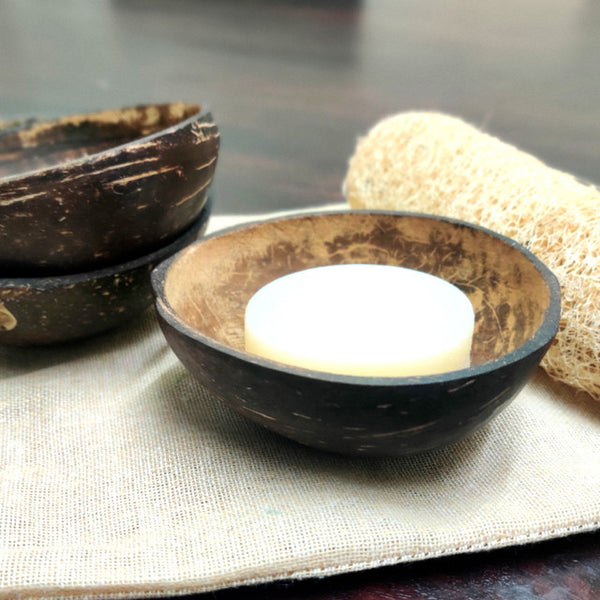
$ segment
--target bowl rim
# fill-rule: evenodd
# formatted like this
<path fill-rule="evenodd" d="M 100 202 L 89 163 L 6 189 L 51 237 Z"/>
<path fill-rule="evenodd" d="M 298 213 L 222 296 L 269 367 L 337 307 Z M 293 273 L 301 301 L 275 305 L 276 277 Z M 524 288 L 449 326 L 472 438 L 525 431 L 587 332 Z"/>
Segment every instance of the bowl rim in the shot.
<path fill-rule="evenodd" d="M 166 245 L 158 248 L 151 252 L 122 263 L 107 266 L 90 271 L 71 274 L 67 273 L 55 275 L 43 275 L 39 277 L 0 277 L 0 289 L 11 289 L 26 287 L 41 291 L 45 291 L 65 286 L 78 284 L 87 281 L 97 280 L 125 273 L 167 258 L 178 251 L 184 250 L 188 239 L 192 242 L 203 226 L 207 225 L 212 211 L 212 197 L 209 196 L 200 213 L 192 223 Z"/>
<path fill-rule="evenodd" d="M 552 271 L 536 256 L 523 245 L 509 237 L 482 226 L 459 219 L 420 212 L 360 209 L 310 211 L 251 221 L 218 230 L 198 240 L 167 258 L 155 267 L 150 276 L 157 312 L 172 327 L 182 334 L 216 351 L 269 370 L 328 383 L 341 383 L 353 385 L 389 387 L 440 384 L 474 378 L 517 362 L 539 350 L 551 342 L 558 330 L 561 311 L 561 293 L 559 281 Z M 460 369 L 436 374 L 412 376 L 364 376 L 339 374 L 289 365 L 255 355 L 215 340 L 187 324 L 176 312 L 167 300 L 165 293 L 165 280 L 170 267 L 185 252 L 212 239 L 264 224 L 309 217 L 334 216 L 347 214 L 366 214 L 424 218 L 444 222 L 477 230 L 496 238 L 525 255 L 541 275 L 549 291 L 549 301 L 542 322 L 532 337 L 512 351 L 490 361 Z M 468 381 L 460 385 L 469 385 Z"/>
<path fill-rule="evenodd" d="M 145 143 L 159 137 L 171 134 L 186 127 L 195 122 L 201 120 L 215 124 L 210 108 L 204 103 L 174 102 L 151 103 L 117 107 L 110 109 L 101 109 L 80 113 L 74 113 L 45 120 L 38 120 L 34 117 L 17 120 L 9 122 L 11 126 L 17 127 L 21 124 L 52 124 L 75 117 L 93 116 L 105 112 L 118 112 L 136 109 L 146 109 L 154 107 L 164 107 L 175 104 L 182 104 L 199 108 L 199 110 L 189 117 L 165 128 L 160 129 L 152 133 L 97 152 L 36 169 L 21 171 L 0 178 L 0 192 L 6 184 L 12 185 L 20 180 L 33 177 L 48 177 L 55 173 L 61 173 L 66 167 L 70 168 L 96 159 L 101 156 L 109 157 L 121 151 L 126 147 Z"/>

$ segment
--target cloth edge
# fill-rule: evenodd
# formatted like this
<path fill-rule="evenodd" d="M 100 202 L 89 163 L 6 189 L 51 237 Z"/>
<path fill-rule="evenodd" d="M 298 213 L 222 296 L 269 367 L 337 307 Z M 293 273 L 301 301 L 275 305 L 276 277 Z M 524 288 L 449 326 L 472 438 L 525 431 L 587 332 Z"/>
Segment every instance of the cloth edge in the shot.
<path fill-rule="evenodd" d="M 357 561 L 344 564 L 340 563 L 324 568 L 314 567 L 297 570 L 284 570 L 268 575 L 232 578 L 226 581 L 213 582 L 189 581 L 168 584 L 157 582 L 153 584 L 126 584 L 127 591 L 123 590 L 124 584 L 107 585 L 95 587 L 77 586 L 67 591 L 65 588 L 47 588 L 44 592 L 38 587 L 31 589 L 24 587 L 12 587 L 0 591 L 0 600 L 18 597 L 21 600 L 68 600 L 76 598 L 80 600 L 116 600 L 175 597 L 213 592 L 220 590 L 246 587 L 286 581 L 298 581 L 315 578 L 324 578 L 433 559 L 499 550 L 503 548 L 544 542 L 593 531 L 600 528 L 600 514 L 592 521 L 555 529 L 543 529 L 492 540 L 484 540 L 464 546 L 442 549 L 432 552 L 401 553 L 368 561 Z"/>

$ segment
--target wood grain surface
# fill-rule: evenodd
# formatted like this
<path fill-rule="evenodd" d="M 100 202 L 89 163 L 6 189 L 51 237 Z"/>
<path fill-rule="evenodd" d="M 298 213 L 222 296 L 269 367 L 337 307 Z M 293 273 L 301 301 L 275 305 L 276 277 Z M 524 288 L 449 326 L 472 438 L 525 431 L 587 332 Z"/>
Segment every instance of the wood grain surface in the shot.
<path fill-rule="evenodd" d="M 536 155 L 551 165 L 597 183 L 600 149 L 600 3 L 594 0 L 508 0 L 498 3 L 469 0 L 320 0 L 111 0 L 88 2 L 77 0 L 4 0 L 0 5 L 0 121 L 35 116 L 50 117 L 140 103 L 179 100 L 209 104 L 223 137 L 215 187 L 215 214 L 269 211 L 341 201 L 341 183 L 357 138 L 383 116 L 409 109 L 440 110 L 454 114 Z M 418 563 L 325 580 L 265 586 L 200 596 L 222 600 L 255 598 L 327 600 L 397 598 L 524 598 L 597 600 L 600 596 L 600 542 L 597 534 L 589 534 L 498 552 Z"/>

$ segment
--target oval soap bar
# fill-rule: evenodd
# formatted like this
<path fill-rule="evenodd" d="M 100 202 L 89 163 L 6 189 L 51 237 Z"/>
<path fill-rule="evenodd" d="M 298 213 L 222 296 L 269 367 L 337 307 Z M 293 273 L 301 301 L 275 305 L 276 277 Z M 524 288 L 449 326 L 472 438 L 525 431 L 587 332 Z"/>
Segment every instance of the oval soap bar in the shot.
<path fill-rule="evenodd" d="M 468 297 L 451 283 L 427 273 L 396 266 L 361 264 L 348 264 L 312 268 L 286 275 L 267 284 L 256 292 L 247 305 L 245 316 L 245 342 L 247 351 L 269 359 L 300 367 L 340 374 L 367 376 L 408 376 L 440 373 L 469 366 L 471 344 L 474 326 L 474 311 Z"/>

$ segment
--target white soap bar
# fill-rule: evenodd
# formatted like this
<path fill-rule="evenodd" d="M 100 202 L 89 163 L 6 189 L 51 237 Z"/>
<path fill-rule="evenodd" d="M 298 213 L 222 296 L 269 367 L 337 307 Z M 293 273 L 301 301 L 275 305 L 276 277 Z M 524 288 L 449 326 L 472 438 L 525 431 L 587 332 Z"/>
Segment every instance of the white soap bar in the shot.
<path fill-rule="evenodd" d="M 313 268 L 289 274 L 269 283 L 256 292 L 247 305 L 245 317 L 245 342 L 247 351 L 272 360 L 310 369 L 340 374 L 368 376 L 407 376 L 440 373 L 469 366 L 471 345 L 474 326 L 474 313 L 471 303 L 465 294 L 449 282 L 426 273 L 396 266 L 349 264 Z"/>

